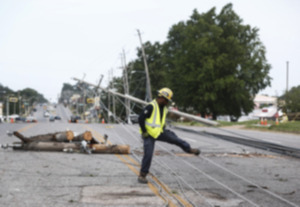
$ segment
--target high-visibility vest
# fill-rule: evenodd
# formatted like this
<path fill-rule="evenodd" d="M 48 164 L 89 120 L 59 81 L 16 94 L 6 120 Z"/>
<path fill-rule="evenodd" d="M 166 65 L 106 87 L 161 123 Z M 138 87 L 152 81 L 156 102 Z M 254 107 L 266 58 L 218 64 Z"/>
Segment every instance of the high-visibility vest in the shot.
<path fill-rule="evenodd" d="M 153 100 L 153 101 L 149 103 L 153 106 L 153 108 L 151 116 L 145 120 L 145 127 L 149 135 L 156 139 L 163 131 L 163 127 L 165 124 L 166 116 L 168 111 L 166 106 L 165 108 L 164 106 L 163 112 L 162 121 L 161 118 L 159 106 L 156 100 Z"/>

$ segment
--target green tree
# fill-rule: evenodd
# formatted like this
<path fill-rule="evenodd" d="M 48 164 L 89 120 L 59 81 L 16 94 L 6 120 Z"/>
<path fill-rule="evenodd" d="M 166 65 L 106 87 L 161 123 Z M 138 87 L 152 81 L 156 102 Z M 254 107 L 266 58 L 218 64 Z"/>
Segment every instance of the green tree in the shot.
<path fill-rule="evenodd" d="M 294 87 L 287 92 L 286 92 L 282 98 L 283 99 L 285 100 L 285 105 L 284 109 L 286 112 L 290 112 L 292 113 L 296 112 L 300 112 L 300 85 L 296 87 Z"/>
<path fill-rule="evenodd" d="M 6 112 L 6 109 L 8 97 L 16 97 L 18 98 L 18 102 L 14 103 L 13 102 L 9 102 L 9 114 L 11 114 L 15 113 L 20 114 L 20 108 L 19 106 L 24 104 L 25 103 L 31 106 L 35 103 L 40 102 L 38 103 L 47 102 L 47 98 L 46 100 L 43 95 L 39 93 L 35 90 L 30 88 L 26 88 L 22 90 L 16 92 L 7 87 L 5 87 L 0 84 L 0 102 L 3 102 L 3 111 Z"/>
<path fill-rule="evenodd" d="M 228 4 L 221 10 L 220 14 L 216 14 L 214 7 L 206 13 L 200 14 L 195 9 L 189 20 L 185 22 L 180 22 L 172 26 L 169 32 L 167 41 L 164 45 L 164 52 L 165 56 L 164 71 L 168 73 L 168 79 L 169 87 L 173 89 L 175 93 L 174 100 L 185 110 L 191 108 L 203 115 L 208 113 L 212 114 L 214 119 L 219 115 L 230 115 L 234 120 L 241 116 L 242 112 L 247 113 L 251 112 L 253 108 L 253 98 L 256 93 L 270 85 L 271 78 L 267 75 L 271 67 L 267 62 L 265 55 L 266 51 L 258 36 L 258 29 L 242 24 L 242 19 L 232 10 L 232 4 Z"/>
<path fill-rule="evenodd" d="M 63 86 L 61 91 L 61 95 L 59 101 L 60 103 L 64 103 L 69 101 L 69 100 L 72 96 L 72 95 L 76 93 L 79 94 L 81 93 L 80 88 L 76 87 L 76 85 L 72 85 L 68 83 L 63 83 Z"/>

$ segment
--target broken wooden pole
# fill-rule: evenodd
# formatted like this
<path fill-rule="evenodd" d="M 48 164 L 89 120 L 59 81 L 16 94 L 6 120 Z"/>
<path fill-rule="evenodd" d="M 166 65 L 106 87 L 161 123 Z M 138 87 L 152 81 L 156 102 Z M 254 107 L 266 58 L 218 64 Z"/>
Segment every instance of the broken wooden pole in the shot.
<path fill-rule="evenodd" d="M 54 141 L 59 142 L 69 141 L 73 139 L 74 138 L 74 134 L 73 132 L 68 130 L 68 131 L 52 133 L 41 135 L 34 136 L 30 137 L 26 137 L 17 131 L 14 131 L 13 134 L 14 135 L 24 142 L 24 143 L 37 142 L 37 141 L 42 142 Z"/>
<path fill-rule="evenodd" d="M 73 131 L 67 130 L 67 131 L 59 133 L 58 132 L 55 136 L 57 141 L 63 142 L 66 141 L 72 141 L 74 139 L 74 135 Z"/>
<path fill-rule="evenodd" d="M 29 150 L 34 151 L 62 151 L 65 149 L 72 149 L 73 151 L 78 150 L 80 150 L 80 145 L 79 143 L 67 142 L 29 142 L 31 143 L 26 143 L 19 147 L 14 147 L 13 149 Z"/>
<path fill-rule="evenodd" d="M 92 136 L 92 133 L 89 131 L 85 131 L 85 132 L 78 135 L 74 137 L 73 141 L 82 141 L 84 140 L 89 142 L 98 143 Z"/>
<path fill-rule="evenodd" d="M 104 135 L 105 144 L 102 144 L 93 137 L 91 131 L 85 131 L 84 133 L 74 136 L 74 132 L 67 130 L 69 131 L 61 132 L 51 133 L 43 135 L 39 135 L 31 137 L 27 137 L 16 131 L 12 133 L 23 142 L 14 143 L 13 149 L 39 151 L 75 151 L 86 152 L 91 153 L 91 151 L 95 153 L 120 154 L 130 154 L 130 145 L 106 145 L 108 136 Z"/>
<path fill-rule="evenodd" d="M 92 145 L 93 153 L 102 153 L 119 154 L 129 154 L 130 152 L 130 146 L 128 145 L 108 145 L 98 144 L 94 144 Z"/>

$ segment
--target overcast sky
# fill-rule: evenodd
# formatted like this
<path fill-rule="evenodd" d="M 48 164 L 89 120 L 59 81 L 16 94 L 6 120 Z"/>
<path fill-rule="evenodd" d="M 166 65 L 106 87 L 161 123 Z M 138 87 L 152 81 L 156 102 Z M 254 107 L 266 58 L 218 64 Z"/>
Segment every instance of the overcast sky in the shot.
<path fill-rule="evenodd" d="M 141 30 L 143 42 L 150 41 L 163 43 L 166 39 L 170 27 L 180 21 L 187 21 L 195 8 L 201 13 L 206 12 L 213 7 L 217 7 L 217 14 L 226 3 L 233 3 L 233 9 L 244 21 L 243 23 L 259 28 L 259 35 L 267 51 L 267 60 L 273 66 L 269 75 L 273 78 L 272 86 L 260 92 L 261 94 L 276 95 L 282 95 L 286 87 L 286 65 L 289 60 L 289 88 L 300 85 L 300 0 L 294 0 L 162 0 L 111 0 L 107 1 L 89 0 L 0 0 L 0 83 L 14 90 L 19 90 L 29 87 L 34 89 L 41 93 L 49 100 L 56 101 L 62 87 L 63 83 L 75 83 L 70 77 L 82 78 L 86 74 L 85 80 L 94 83 L 98 81 L 101 74 L 105 75 L 101 86 L 106 86 L 108 82 L 108 73 L 112 68 L 114 76 L 121 76 L 121 63 L 120 54 L 124 48 L 126 54 L 127 62 L 136 58 L 136 48 L 141 46 L 135 29 Z"/>

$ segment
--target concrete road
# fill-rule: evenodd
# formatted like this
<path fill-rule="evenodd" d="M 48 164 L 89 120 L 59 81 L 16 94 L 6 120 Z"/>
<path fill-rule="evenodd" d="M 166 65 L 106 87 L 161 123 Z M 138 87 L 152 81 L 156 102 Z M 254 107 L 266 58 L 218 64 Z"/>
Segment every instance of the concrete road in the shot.
<path fill-rule="evenodd" d="M 224 207 L 253 206 L 275 207 L 300 206 L 300 166 L 299 159 L 284 156 L 221 140 L 173 129 L 177 135 L 188 142 L 194 147 L 199 147 L 202 152 L 199 157 L 184 153 L 181 149 L 176 146 L 160 142 L 156 143 L 155 153 L 151 168 L 150 183 L 146 185 L 137 183 L 137 177 L 143 152 L 137 125 L 85 124 L 70 124 L 65 120 L 52 122 L 42 121 L 35 124 L 0 124 L 0 144 L 18 142 L 16 137 L 10 137 L 5 134 L 7 130 L 13 131 L 17 130 L 27 136 L 50 133 L 69 129 L 79 133 L 89 130 L 97 140 L 101 140 L 106 133 L 111 143 L 116 144 L 128 144 L 131 148 L 131 155 L 89 154 L 54 152 L 16 151 L 10 149 L 0 149 L 0 206 L 100 206 L 220 206 Z M 253 134 L 246 132 L 249 136 L 265 138 L 272 137 L 270 133 L 257 132 Z M 284 143 L 285 135 L 276 134 L 276 140 Z M 300 137 L 296 135 L 293 139 L 295 145 L 300 143 Z"/>

